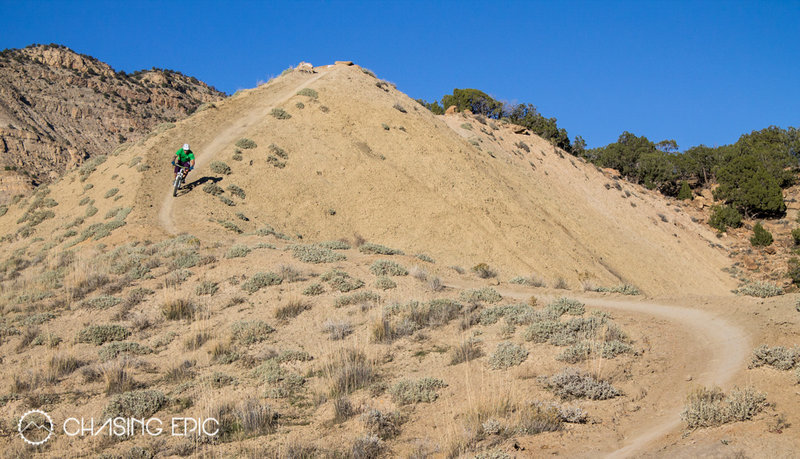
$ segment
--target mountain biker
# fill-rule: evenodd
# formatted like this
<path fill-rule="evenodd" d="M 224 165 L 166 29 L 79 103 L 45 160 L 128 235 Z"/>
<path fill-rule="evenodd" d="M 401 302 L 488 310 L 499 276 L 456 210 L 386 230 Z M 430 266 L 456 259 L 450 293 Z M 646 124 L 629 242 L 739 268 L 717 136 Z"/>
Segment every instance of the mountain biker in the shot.
<path fill-rule="evenodd" d="M 175 166 L 174 173 L 176 178 L 178 173 L 182 167 L 188 167 L 188 169 L 184 175 L 188 176 L 189 171 L 193 170 L 195 163 L 195 157 L 193 152 L 192 152 L 188 143 L 186 143 L 175 154 L 177 158 L 171 164 Z"/>

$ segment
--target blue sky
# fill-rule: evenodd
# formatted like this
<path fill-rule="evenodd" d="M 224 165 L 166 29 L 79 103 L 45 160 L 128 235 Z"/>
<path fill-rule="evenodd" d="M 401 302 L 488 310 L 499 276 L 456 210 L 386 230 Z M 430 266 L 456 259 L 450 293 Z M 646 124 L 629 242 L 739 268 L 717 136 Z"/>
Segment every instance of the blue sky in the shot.
<path fill-rule="evenodd" d="M 347 59 L 369 68 L 414 98 L 437 99 L 457 86 L 479 88 L 501 101 L 533 103 L 544 116 L 555 117 L 571 136 L 582 135 L 591 147 L 611 143 L 625 130 L 655 140 L 676 139 L 682 150 L 696 144 L 719 145 L 734 142 L 741 134 L 772 125 L 800 126 L 800 0 L 777 2 L 656 1 L 398 2 L 364 1 L 291 2 L 123 1 L 0 1 L 0 48 L 18 48 L 34 43 L 58 43 L 107 62 L 118 70 L 130 71 L 153 67 L 171 68 L 199 78 L 229 93 L 258 84 L 303 60 L 319 65 Z"/>

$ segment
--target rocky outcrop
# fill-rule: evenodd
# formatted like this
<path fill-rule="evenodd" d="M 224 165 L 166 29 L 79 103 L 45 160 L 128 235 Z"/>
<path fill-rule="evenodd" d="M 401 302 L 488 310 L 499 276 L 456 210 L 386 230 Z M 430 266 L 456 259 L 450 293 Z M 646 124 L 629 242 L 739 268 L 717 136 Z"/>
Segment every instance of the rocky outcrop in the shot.
<path fill-rule="evenodd" d="M 110 153 L 119 143 L 138 139 L 158 124 L 184 118 L 204 103 L 223 99 L 225 95 L 195 78 L 169 70 L 155 69 L 128 74 L 116 71 L 106 63 L 58 45 L 35 45 L 27 48 L 3 51 L 0 55 L 0 170 L 11 171 L 35 184 L 48 182 L 92 156 Z M 4 190 L 0 181 L 0 196 L 8 196 L 11 190 Z"/>

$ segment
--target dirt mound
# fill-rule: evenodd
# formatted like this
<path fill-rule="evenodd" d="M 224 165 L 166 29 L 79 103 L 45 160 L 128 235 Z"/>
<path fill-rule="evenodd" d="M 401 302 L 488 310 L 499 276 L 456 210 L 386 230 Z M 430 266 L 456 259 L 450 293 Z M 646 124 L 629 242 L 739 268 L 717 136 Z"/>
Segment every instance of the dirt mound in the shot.
<path fill-rule="evenodd" d="M 610 287 L 627 282 L 650 294 L 685 293 L 724 294 L 736 285 L 722 270 L 728 262 L 713 233 L 656 194 L 607 176 L 593 166 L 568 155 L 535 135 L 513 133 L 513 126 L 468 115 L 435 116 L 389 84 L 356 66 L 316 67 L 313 73 L 294 71 L 257 88 L 244 91 L 121 153 L 103 168 L 123 182 L 134 211 L 128 221 L 149 232 L 157 225 L 172 233 L 184 231 L 199 235 L 217 235 L 223 226 L 251 232 L 267 224 L 292 237 L 306 241 L 348 238 L 356 234 L 373 241 L 432 256 L 446 264 L 467 268 L 486 262 L 504 279 L 535 273 L 550 285 Z M 190 142 L 198 155 L 198 165 L 190 180 L 190 189 L 175 199 L 169 196 L 171 154 L 183 142 Z M 142 161 L 137 167 L 119 168 L 133 161 Z M 147 173 L 135 173 L 144 166 Z"/>

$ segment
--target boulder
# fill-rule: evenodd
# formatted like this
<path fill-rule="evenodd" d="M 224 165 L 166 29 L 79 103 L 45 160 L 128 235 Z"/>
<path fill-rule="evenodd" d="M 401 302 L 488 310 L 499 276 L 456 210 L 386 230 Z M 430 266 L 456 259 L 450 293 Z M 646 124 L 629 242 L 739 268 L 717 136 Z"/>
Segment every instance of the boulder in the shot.
<path fill-rule="evenodd" d="M 335 65 L 353 66 L 353 61 L 335 61 Z"/>
<path fill-rule="evenodd" d="M 452 105 L 448 107 L 445 112 L 445 115 L 451 115 L 456 113 L 456 106 Z"/>

